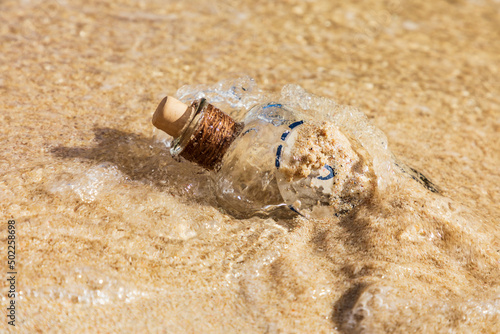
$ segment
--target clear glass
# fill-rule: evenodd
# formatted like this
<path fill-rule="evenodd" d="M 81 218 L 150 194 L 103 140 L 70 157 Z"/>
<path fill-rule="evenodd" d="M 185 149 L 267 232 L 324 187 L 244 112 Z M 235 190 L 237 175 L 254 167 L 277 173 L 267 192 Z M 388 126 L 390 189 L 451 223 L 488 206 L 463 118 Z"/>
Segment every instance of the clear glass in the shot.
<path fill-rule="evenodd" d="M 195 111 L 194 109 L 193 115 L 189 121 L 188 125 L 185 127 L 180 136 L 174 139 L 171 145 L 170 151 L 171 155 L 175 157 L 181 153 L 189 142 L 193 133 L 197 129 L 200 122 L 202 118 L 204 113 L 203 109 L 207 103 L 203 98 L 198 105 Z"/>
<path fill-rule="evenodd" d="M 232 214 L 237 216 L 268 215 L 288 216 L 294 214 L 287 206 L 280 192 L 276 176 L 276 168 L 275 164 L 277 148 L 280 144 L 280 136 L 294 120 L 298 116 L 282 105 L 277 103 L 268 103 L 268 104 L 256 106 L 251 109 L 244 120 L 244 127 L 241 133 L 230 146 L 222 161 L 222 165 L 218 172 L 214 174 L 214 181 L 215 191 L 220 205 Z"/>
<path fill-rule="evenodd" d="M 216 197 L 223 208 L 234 216 L 245 217 L 254 215 L 288 217 L 298 214 L 308 215 L 313 211 L 331 214 L 346 212 L 360 202 L 372 189 L 372 182 L 375 178 L 371 164 L 372 159 L 357 141 L 344 135 L 337 127 L 330 123 L 319 124 L 302 112 L 279 103 L 268 103 L 253 107 L 247 114 L 243 122 L 244 128 L 228 149 L 219 168 L 212 173 Z M 202 100 L 193 118 L 181 135 L 174 140 L 170 153 L 175 156 L 180 154 L 195 132 L 204 113 L 203 108 L 206 102 Z"/>
<path fill-rule="evenodd" d="M 324 161 L 328 162 L 308 170 L 308 175 L 291 178 L 287 174 L 290 166 L 304 164 L 304 158 L 299 156 L 297 147 L 302 128 L 315 125 L 313 120 L 303 113 L 279 103 L 269 103 L 251 108 L 244 122 L 245 126 L 241 134 L 232 144 L 223 159 L 221 168 L 214 176 L 215 189 L 220 205 L 233 215 L 240 216 L 260 215 L 289 216 L 297 213 L 307 215 L 317 208 L 322 207 L 315 212 L 334 214 L 349 210 L 370 190 L 374 175 L 370 164 L 371 160 L 359 145 L 355 145 L 337 129 L 337 137 L 341 136 L 335 149 L 340 145 L 344 147 L 338 150 L 352 153 L 339 157 L 332 154 Z"/>

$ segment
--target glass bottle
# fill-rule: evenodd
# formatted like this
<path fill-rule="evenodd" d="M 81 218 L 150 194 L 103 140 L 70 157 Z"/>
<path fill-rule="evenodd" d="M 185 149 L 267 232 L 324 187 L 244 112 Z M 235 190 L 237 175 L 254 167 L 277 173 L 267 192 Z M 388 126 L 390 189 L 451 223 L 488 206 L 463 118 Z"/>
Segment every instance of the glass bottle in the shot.
<path fill-rule="evenodd" d="M 228 212 L 237 217 L 248 217 L 254 215 L 288 217 L 298 214 L 307 215 L 314 213 L 339 215 L 345 213 L 368 198 L 374 191 L 376 183 L 370 155 L 356 140 L 344 134 L 331 123 L 325 122 L 319 124 L 300 111 L 279 103 L 268 103 L 252 107 L 241 124 L 237 122 L 204 99 L 194 101 L 189 107 L 168 96 L 160 104 L 153 118 L 153 125 L 174 136 L 170 151 L 173 156 L 181 156 L 211 171 L 215 191 L 219 204 Z"/>

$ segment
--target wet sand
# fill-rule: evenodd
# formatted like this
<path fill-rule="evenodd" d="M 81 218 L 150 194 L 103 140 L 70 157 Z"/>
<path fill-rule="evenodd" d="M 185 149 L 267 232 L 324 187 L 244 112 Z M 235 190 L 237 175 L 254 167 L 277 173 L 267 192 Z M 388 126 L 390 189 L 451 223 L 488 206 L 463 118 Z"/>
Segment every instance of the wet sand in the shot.
<path fill-rule="evenodd" d="M 500 4 L 496 1 L 363 1 L 353 4 L 325 1 L 245 1 L 123 1 L 110 3 L 62 1 L 4 1 L 0 3 L 0 123 L 3 148 L 0 152 L 0 208 L 2 213 L 0 258 L 7 263 L 7 219 L 16 219 L 18 284 L 16 330 L 27 333 L 57 331 L 65 332 L 272 333 L 499 332 L 500 314 L 500 186 L 500 83 Z M 346 216 L 315 219 L 234 218 L 218 206 L 205 170 L 172 158 L 149 120 L 161 99 L 184 85 L 209 84 L 244 75 L 252 76 L 260 89 L 277 94 L 286 83 L 299 84 L 310 92 L 359 109 L 386 134 L 391 150 L 399 159 L 430 177 L 442 191 L 436 195 L 410 179 L 399 179 Z M 2 279 L 2 309 L 9 303 L 7 281 Z M 0 331 L 14 331 L 3 318 Z"/>

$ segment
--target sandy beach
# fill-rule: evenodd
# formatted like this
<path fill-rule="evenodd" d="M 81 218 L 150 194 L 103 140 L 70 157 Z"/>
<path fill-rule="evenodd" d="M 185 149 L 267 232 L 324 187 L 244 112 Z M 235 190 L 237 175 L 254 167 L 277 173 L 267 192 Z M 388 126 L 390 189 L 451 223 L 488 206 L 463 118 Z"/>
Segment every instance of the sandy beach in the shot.
<path fill-rule="evenodd" d="M 369 0 L 349 2 L 321 0 L 239 1 L 121 0 L 113 2 L 66 0 L 0 1 L 0 175 L 0 242 L 2 333 L 432 333 L 500 333 L 500 3 L 496 0 L 383 1 Z M 151 125 L 151 116 L 164 95 L 174 95 L 187 101 L 191 95 L 204 92 L 213 97 L 221 83 L 252 82 L 253 89 L 287 101 L 285 85 L 300 85 L 305 91 L 366 115 L 371 125 L 385 133 L 389 148 L 399 160 L 429 177 L 441 190 L 436 194 L 408 177 L 398 177 L 346 214 L 338 216 L 284 218 L 234 215 L 218 203 L 208 171 L 169 154 L 167 138 Z M 234 106 L 225 110 L 237 119 L 242 119 L 248 109 Z M 9 266 L 9 240 L 15 240 L 15 266 Z M 14 326 L 8 308 L 15 301 Z"/>

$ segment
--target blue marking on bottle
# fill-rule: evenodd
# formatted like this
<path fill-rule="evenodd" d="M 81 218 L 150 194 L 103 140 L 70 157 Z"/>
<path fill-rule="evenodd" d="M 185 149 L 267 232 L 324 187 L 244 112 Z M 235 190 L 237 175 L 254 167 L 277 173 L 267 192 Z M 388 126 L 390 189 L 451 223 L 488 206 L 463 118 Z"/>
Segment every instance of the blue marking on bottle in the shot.
<path fill-rule="evenodd" d="M 282 104 L 269 104 L 265 106 L 261 109 L 266 109 L 271 107 L 275 107 L 282 108 Z"/>
<path fill-rule="evenodd" d="M 251 128 L 247 130 L 240 135 L 243 136 L 247 134 L 252 131 L 256 131 L 256 132 L 258 131 L 254 128 Z"/>
<path fill-rule="evenodd" d="M 279 168 L 280 166 L 280 159 L 283 145 L 279 145 L 277 149 L 276 156 L 275 164 L 276 168 Z"/>
<path fill-rule="evenodd" d="M 287 131 L 284 131 L 281 137 L 281 141 L 282 140 L 284 141 L 290 132 L 291 131 L 285 130 Z"/>
<path fill-rule="evenodd" d="M 288 208 L 294 212 L 302 216 L 303 216 L 298 210 L 291 205 L 289 205 Z"/>
<path fill-rule="evenodd" d="M 298 126 L 304 123 L 304 122 L 302 119 L 301 121 L 297 121 L 293 123 L 290 125 L 289 126 L 290 129 L 293 129 Z"/>
<path fill-rule="evenodd" d="M 331 179 L 336 175 L 332 167 L 328 165 L 325 165 L 324 168 L 326 168 L 329 172 L 329 174 L 325 176 L 316 177 L 318 178 L 316 179 L 323 180 L 327 180 Z"/>

